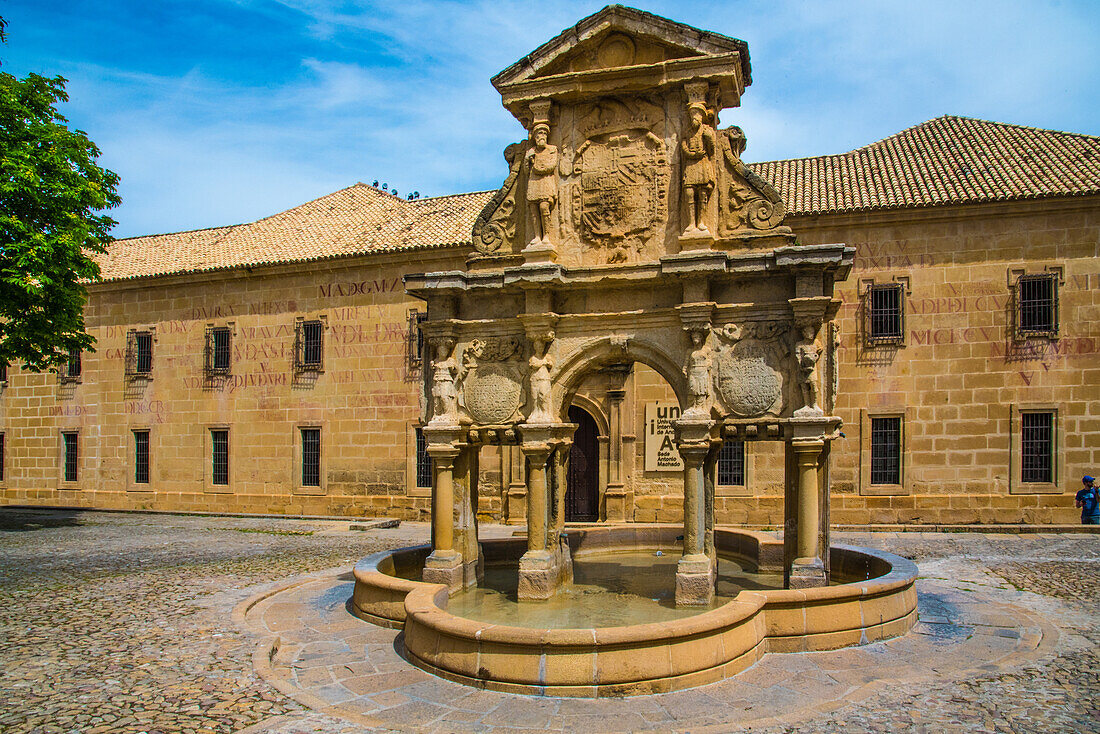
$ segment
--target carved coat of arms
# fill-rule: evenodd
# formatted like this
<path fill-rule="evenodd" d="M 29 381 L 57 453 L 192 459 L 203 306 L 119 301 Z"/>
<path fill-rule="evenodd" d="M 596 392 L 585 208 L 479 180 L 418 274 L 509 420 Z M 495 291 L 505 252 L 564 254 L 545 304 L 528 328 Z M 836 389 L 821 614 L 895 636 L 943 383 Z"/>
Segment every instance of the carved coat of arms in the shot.
<path fill-rule="evenodd" d="M 497 425 L 510 422 L 522 408 L 526 400 L 523 380 L 524 366 L 519 360 L 522 342 L 518 336 L 473 339 L 463 352 L 463 386 L 462 397 L 463 407 L 475 423 L 482 425 Z"/>
<path fill-rule="evenodd" d="M 770 414 L 777 415 L 783 410 L 783 374 L 780 368 L 782 357 L 779 339 L 788 327 L 784 324 L 759 323 L 740 326 L 729 324 L 716 331 L 721 345 L 718 349 L 714 374 L 716 391 L 724 406 L 735 416 L 749 418 Z"/>
<path fill-rule="evenodd" d="M 638 250 L 650 239 L 659 223 L 666 219 L 669 174 L 664 141 L 650 130 L 658 116 L 659 109 L 648 103 L 605 100 L 585 117 L 581 125 L 588 136 L 573 155 L 573 181 L 571 187 L 572 226 L 585 242 L 607 250 L 607 262 L 625 261 L 629 250 Z"/>

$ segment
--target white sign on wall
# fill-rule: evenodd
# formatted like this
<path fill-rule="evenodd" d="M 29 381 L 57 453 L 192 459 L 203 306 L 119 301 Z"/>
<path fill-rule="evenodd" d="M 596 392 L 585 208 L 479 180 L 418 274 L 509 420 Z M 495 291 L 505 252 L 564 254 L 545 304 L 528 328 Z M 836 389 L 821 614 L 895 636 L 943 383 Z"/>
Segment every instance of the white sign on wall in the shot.
<path fill-rule="evenodd" d="M 680 417 L 680 408 L 674 403 L 652 402 L 645 405 L 645 471 L 683 471 L 683 463 L 675 444 L 675 433 L 673 422 Z"/>

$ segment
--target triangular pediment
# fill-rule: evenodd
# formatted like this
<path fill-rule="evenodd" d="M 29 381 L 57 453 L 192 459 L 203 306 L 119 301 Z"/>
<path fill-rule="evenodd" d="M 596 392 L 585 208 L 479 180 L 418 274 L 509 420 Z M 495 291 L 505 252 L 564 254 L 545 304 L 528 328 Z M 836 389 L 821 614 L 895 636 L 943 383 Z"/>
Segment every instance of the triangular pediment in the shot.
<path fill-rule="evenodd" d="M 493 85 L 498 89 L 533 80 L 595 70 L 654 64 L 686 58 L 716 56 L 738 53 L 744 85 L 751 83 L 749 58 L 747 44 L 743 41 L 675 22 L 650 13 L 618 5 L 610 5 L 577 23 L 492 78 Z"/>

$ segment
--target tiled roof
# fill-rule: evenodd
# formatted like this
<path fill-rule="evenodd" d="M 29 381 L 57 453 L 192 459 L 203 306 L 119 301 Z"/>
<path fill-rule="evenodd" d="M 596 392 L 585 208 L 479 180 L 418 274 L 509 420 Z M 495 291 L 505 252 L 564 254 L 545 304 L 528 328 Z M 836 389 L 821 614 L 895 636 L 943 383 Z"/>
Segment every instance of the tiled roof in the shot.
<path fill-rule="evenodd" d="M 427 198 L 410 201 L 389 195 L 365 184 L 357 184 L 299 206 L 252 223 L 202 230 L 120 239 L 112 243 L 107 254 L 99 256 L 102 280 L 115 280 L 337 258 L 377 252 L 393 252 L 463 245 L 469 242 L 473 222 L 494 192 L 482 192 Z"/>
<path fill-rule="evenodd" d="M 749 166 L 779 190 L 791 215 L 820 214 L 1094 194 L 1100 193 L 1100 138 L 959 117 L 947 116 L 933 119 L 875 143 L 844 154 L 758 163 Z M 121 239 L 111 244 L 108 254 L 99 257 L 104 281 L 282 263 L 291 263 L 375 253 L 447 247 L 468 244 L 473 222 L 494 192 L 479 192 L 407 201 L 358 184 L 256 222 L 196 231 Z"/>
<path fill-rule="evenodd" d="M 1100 193 L 1100 137 L 1067 133 L 946 115 L 930 120 L 867 146 L 842 154 L 753 164 L 750 168 L 777 187 L 791 214 L 841 213 L 877 209 L 908 208 Z"/>

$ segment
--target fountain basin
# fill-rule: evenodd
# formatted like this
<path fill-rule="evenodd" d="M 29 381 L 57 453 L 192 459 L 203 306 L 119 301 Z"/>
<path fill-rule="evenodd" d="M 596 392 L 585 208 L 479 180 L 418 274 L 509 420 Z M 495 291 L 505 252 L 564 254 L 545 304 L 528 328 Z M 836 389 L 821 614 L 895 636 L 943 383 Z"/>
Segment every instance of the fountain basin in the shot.
<path fill-rule="evenodd" d="M 450 594 L 445 586 L 416 581 L 430 548 L 421 546 L 371 555 L 356 566 L 352 611 L 359 617 L 387 627 L 404 628 L 404 644 L 409 660 L 419 667 L 450 680 L 488 689 L 527 694 L 592 697 L 658 693 L 701 685 L 729 677 L 754 664 L 764 653 L 827 650 L 905 634 L 916 619 L 916 565 L 902 557 L 868 549 L 834 545 L 830 557 L 834 577 L 847 582 L 813 589 L 745 589 L 723 605 L 681 619 L 629 626 L 553 629 L 496 624 L 457 616 L 447 610 Z M 575 562 L 589 555 L 620 551 L 657 550 L 678 554 L 679 526 L 634 525 L 569 529 L 567 533 Z M 782 544 L 764 533 L 716 528 L 715 543 L 719 555 L 761 572 L 782 571 Z M 482 541 L 486 565 L 517 563 L 527 546 L 525 537 Z"/>

